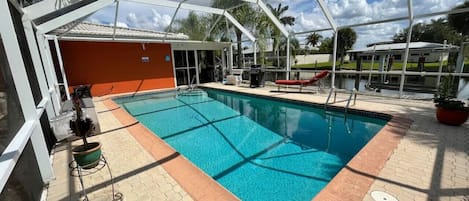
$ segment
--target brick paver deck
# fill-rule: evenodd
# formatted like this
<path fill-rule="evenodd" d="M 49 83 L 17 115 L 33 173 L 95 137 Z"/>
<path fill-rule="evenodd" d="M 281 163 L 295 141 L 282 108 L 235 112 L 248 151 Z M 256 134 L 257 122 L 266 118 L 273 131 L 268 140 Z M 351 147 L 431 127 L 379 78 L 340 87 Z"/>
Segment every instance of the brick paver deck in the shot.
<path fill-rule="evenodd" d="M 111 168 L 115 183 L 116 191 L 121 192 L 124 196 L 124 200 L 135 201 L 153 200 L 158 201 L 188 201 L 193 200 L 173 178 L 161 167 L 161 163 L 157 161 L 131 136 L 127 130 L 114 116 L 111 111 L 98 113 L 98 117 L 103 134 L 89 138 L 89 141 L 98 141 L 102 143 L 102 150 Z M 78 177 L 71 177 L 68 165 L 72 161 L 71 150 L 71 145 L 79 145 L 82 141 L 74 141 L 73 143 L 65 142 L 57 146 L 53 158 L 53 166 L 56 179 L 50 183 L 46 200 L 50 201 L 80 200 L 81 190 Z M 106 169 L 102 169 L 96 173 L 84 177 L 84 182 L 90 201 L 99 200 L 112 200 L 111 193 L 110 178 Z M 97 112 L 109 110 L 100 102 L 95 102 Z"/>
<path fill-rule="evenodd" d="M 328 201 L 343 200 L 340 194 L 349 194 L 346 200 L 359 200 L 374 201 L 369 194 L 373 191 L 383 191 L 395 196 L 399 201 L 416 200 L 469 200 L 469 121 L 459 127 L 442 125 L 435 120 L 433 103 L 429 101 L 420 101 L 359 95 L 356 104 L 350 108 L 386 113 L 401 117 L 399 122 L 387 128 L 393 132 L 398 128 L 410 126 L 404 137 L 374 140 L 366 146 L 375 146 L 378 152 L 385 146 L 392 146 L 391 151 L 383 160 L 379 160 L 370 152 L 359 162 L 350 164 L 340 174 L 348 176 L 341 179 L 336 178 L 319 194 L 318 199 Z M 173 173 L 175 164 L 181 164 L 180 157 L 167 163 L 160 164 L 156 161 L 165 154 L 155 157 L 155 153 L 170 153 L 170 149 L 165 150 L 148 151 L 148 146 L 152 149 L 151 144 L 143 142 L 129 132 L 135 127 L 116 129 L 122 127 L 122 122 L 129 122 L 133 119 L 126 117 L 119 117 L 119 122 L 114 116 L 116 112 L 105 112 L 99 114 L 100 123 L 103 131 L 114 130 L 92 138 L 103 143 L 103 151 L 110 162 L 113 173 L 117 181 L 117 189 L 124 194 L 125 200 L 202 200 L 222 200 L 230 194 L 218 191 L 213 191 L 215 195 L 194 192 L 194 187 L 201 189 L 217 189 L 221 187 L 209 183 L 200 185 Z M 75 200 L 79 195 L 78 179 L 68 176 L 68 163 L 70 159 L 70 143 L 65 143 L 56 149 L 54 156 L 54 168 L 57 179 L 50 184 L 47 200 Z M 209 83 L 208 87 L 219 88 L 247 93 L 272 96 L 309 102 L 324 103 L 328 94 L 295 93 L 273 92 L 277 88 L 254 88 L 231 86 Z M 105 185 L 108 181 L 107 173 L 103 170 L 85 181 L 93 200 L 106 200 L 105 195 L 110 194 L 110 187 Z M 98 112 L 106 110 L 102 102 L 96 102 Z M 339 94 L 338 100 L 344 100 L 347 94 Z M 346 102 L 337 102 L 335 106 L 344 106 Z M 359 178 L 353 181 L 346 178 Z M 201 175 L 196 178 L 205 177 Z M 327 195 L 338 194 L 333 196 Z"/>

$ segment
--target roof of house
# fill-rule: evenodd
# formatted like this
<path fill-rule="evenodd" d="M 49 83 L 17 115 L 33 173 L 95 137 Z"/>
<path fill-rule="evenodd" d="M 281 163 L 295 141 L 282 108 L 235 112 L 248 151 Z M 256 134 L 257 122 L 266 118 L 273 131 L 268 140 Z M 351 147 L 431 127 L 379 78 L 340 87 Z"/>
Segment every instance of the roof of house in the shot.
<path fill-rule="evenodd" d="M 347 51 L 348 52 L 352 53 L 359 52 L 366 52 L 381 51 L 400 50 L 404 50 L 406 47 L 406 43 L 393 43 L 391 44 L 380 44 L 364 48 L 359 49 L 355 49 Z M 448 50 L 455 49 L 459 49 L 459 47 L 454 45 L 446 45 L 438 43 L 422 42 L 412 42 L 408 45 L 410 49 L 431 50 L 440 50 L 440 51 L 445 49 Z"/>
<path fill-rule="evenodd" d="M 81 37 L 104 38 L 112 38 L 114 31 L 114 26 L 110 26 L 106 25 L 96 24 L 88 22 L 81 22 L 77 24 L 72 23 L 68 24 L 50 32 L 49 34 L 60 35 L 70 37 Z M 190 37 L 182 33 L 175 33 L 146 30 L 132 28 L 116 27 L 115 38 L 136 39 L 145 39 L 164 40 L 162 39 L 171 40 L 188 40 Z"/>

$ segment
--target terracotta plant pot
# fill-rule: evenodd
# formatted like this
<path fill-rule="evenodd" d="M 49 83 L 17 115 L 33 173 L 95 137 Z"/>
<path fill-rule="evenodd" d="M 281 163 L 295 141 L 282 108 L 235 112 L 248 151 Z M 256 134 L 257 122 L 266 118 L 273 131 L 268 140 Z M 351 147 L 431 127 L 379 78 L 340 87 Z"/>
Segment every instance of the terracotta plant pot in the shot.
<path fill-rule="evenodd" d="M 75 160 L 79 166 L 85 169 L 89 169 L 94 167 L 97 166 L 100 160 L 101 156 L 101 144 L 98 142 L 92 142 L 87 144 L 89 145 L 87 146 L 81 145 L 73 148 L 72 151 L 73 156 Z"/>
<path fill-rule="evenodd" d="M 445 109 L 441 107 L 437 107 L 436 116 L 438 121 L 444 124 L 458 126 L 466 122 L 469 116 L 469 112 L 467 111 L 455 110 L 451 110 Z"/>

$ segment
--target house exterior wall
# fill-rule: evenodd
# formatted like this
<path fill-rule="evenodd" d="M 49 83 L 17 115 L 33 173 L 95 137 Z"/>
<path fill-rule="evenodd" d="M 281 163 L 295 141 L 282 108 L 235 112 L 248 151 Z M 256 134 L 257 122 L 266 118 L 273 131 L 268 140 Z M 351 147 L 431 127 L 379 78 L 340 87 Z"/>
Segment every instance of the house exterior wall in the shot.
<path fill-rule="evenodd" d="M 295 64 L 295 60 L 298 61 L 296 64 L 298 65 L 303 64 L 315 64 L 316 62 L 319 63 L 332 62 L 333 60 L 333 55 L 331 54 L 311 54 L 309 55 L 296 55 L 294 60 L 292 61 L 292 65 L 296 65 Z M 349 61 L 350 59 L 350 57 L 347 53 L 344 58 L 344 61 Z M 338 61 L 340 60 L 339 58 Z"/>
<path fill-rule="evenodd" d="M 298 62 L 297 64 L 314 64 L 317 60 L 317 63 L 321 63 L 328 62 L 332 61 L 332 55 L 330 54 L 311 54 L 309 55 L 296 55 L 295 58 Z M 294 64 L 294 61 L 293 62 Z"/>
<path fill-rule="evenodd" d="M 91 85 L 91 92 L 93 96 L 140 91 L 145 90 L 171 88 L 175 87 L 171 48 L 170 44 L 148 43 L 103 42 L 67 41 L 61 41 L 60 44 L 64 66 L 69 86 L 86 85 Z"/>
<path fill-rule="evenodd" d="M 440 57 L 440 53 L 438 52 L 428 52 L 426 53 L 410 53 L 409 55 L 408 62 L 414 63 L 418 62 L 420 57 L 425 57 L 425 62 L 439 62 Z M 404 53 L 393 53 L 394 57 L 395 57 L 394 61 L 397 62 L 403 62 L 404 57 Z M 376 53 L 375 56 L 375 60 L 376 60 L 386 55 L 388 53 Z M 364 61 L 371 61 L 372 55 L 367 55 L 369 56 L 364 56 Z M 444 52 L 443 57 L 443 61 L 448 60 L 448 54 Z M 356 61 L 357 55 L 356 57 L 356 53 L 354 53 L 354 54 L 351 58 L 352 61 Z"/>

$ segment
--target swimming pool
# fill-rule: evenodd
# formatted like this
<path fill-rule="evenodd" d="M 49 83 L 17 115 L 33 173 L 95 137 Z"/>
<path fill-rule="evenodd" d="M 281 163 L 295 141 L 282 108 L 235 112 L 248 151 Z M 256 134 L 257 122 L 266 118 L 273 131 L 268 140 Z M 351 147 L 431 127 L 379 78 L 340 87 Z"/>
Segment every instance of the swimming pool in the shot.
<path fill-rule="evenodd" d="M 243 200 L 311 200 L 337 173 L 385 124 L 386 120 L 371 118 L 349 114 L 346 120 L 340 112 L 325 112 L 316 107 L 230 93 L 217 90 L 206 90 L 207 94 L 200 94 L 196 96 L 181 96 L 175 97 L 173 93 L 150 94 L 131 98 L 121 98 L 114 100 L 148 128 L 226 188 Z"/>

